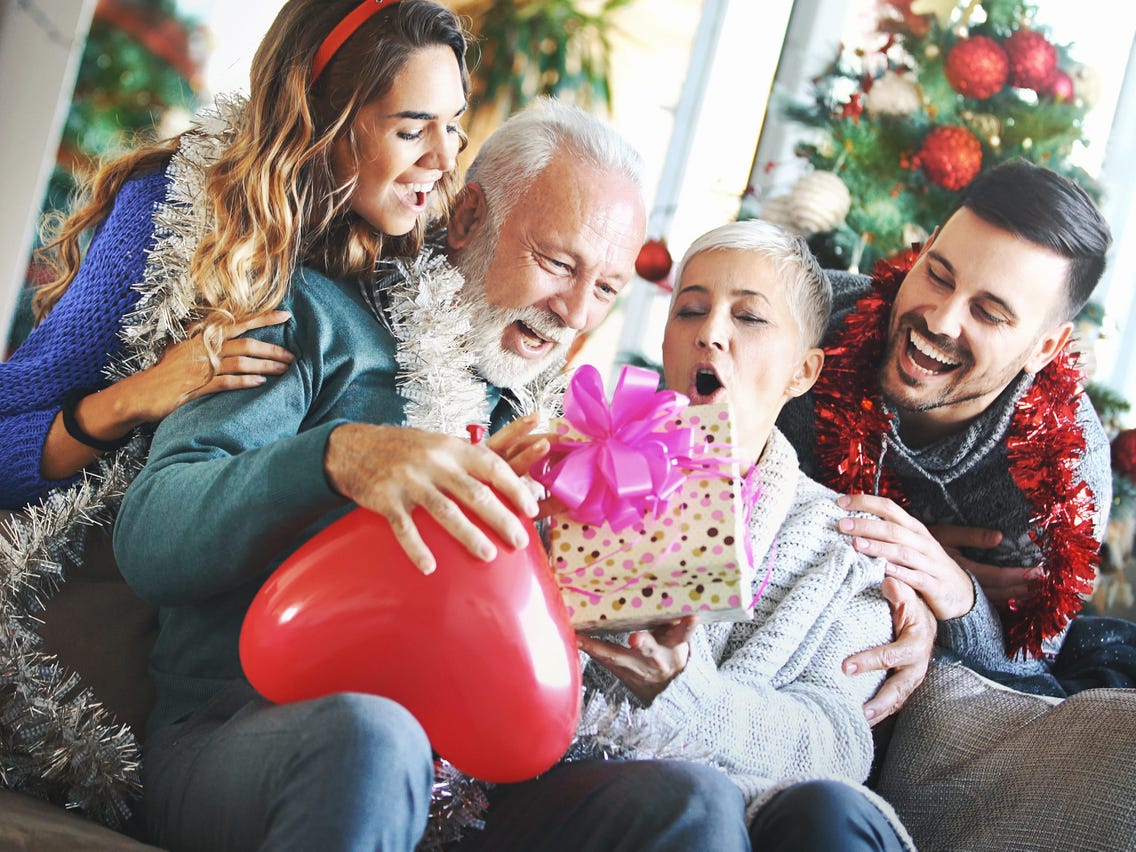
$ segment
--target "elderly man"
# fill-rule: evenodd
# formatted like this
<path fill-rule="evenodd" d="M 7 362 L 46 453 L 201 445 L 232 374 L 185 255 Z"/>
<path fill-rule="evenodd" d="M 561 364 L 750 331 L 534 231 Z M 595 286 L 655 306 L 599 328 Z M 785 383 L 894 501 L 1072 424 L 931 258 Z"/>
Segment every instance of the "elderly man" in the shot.
<path fill-rule="evenodd" d="M 461 510 L 477 514 L 506 541 L 521 543 L 526 535 L 513 510 L 535 515 L 536 503 L 519 475 L 546 448 L 528 436 L 533 419 L 496 431 L 516 416 L 515 400 L 545 370 L 558 367 L 573 336 L 598 324 L 631 277 L 646 226 L 638 155 L 606 125 L 579 110 L 550 101 L 512 117 L 484 144 L 446 234 L 447 256 L 431 254 L 381 270 L 375 287 L 331 281 L 308 270 L 285 304 L 294 317 L 285 325 L 256 332 L 298 354 L 292 370 L 248 394 L 215 395 L 179 408 L 157 431 L 148 465 L 125 496 L 114 540 L 123 574 L 141 595 L 161 605 L 162 628 L 150 661 L 158 695 L 145 749 L 145 811 L 152 835 L 180 848 L 413 849 L 424 834 L 434 778 L 431 748 L 418 722 L 399 704 L 375 695 L 344 694 L 275 706 L 256 694 L 242 675 L 237 642 L 246 607 L 269 574 L 293 549 L 356 504 L 384 514 L 420 570 L 459 570 L 435 563 L 409 517 L 414 507 L 423 506 L 475 555 L 492 559 L 495 548 Z M 538 784 L 558 821 L 540 826 L 543 848 L 686 848 L 745 849 L 746 837 L 721 816 L 738 794 L 723 774 L 688 762 L 577 764 Z M 497 433 L 485 445 L 453 435 L 474 423 Z"/>
<path fill-rule="evenodd" d="M 1082 392 L 1074 355 L 1068 352 L 1073 319 L 1100 280 L 1111 240 L 1108 226 L 1088 195 L 1068 179 L 1024 161 L 1010 161 L 979 176 L 966 190 L 959 206 L 925 245 L 910 271 L 880 269 L 874 281 L 865 276 L 834 275 L 836 305 L 825 345 L 827 361 L 821 378 L 808 396 L 786 406 L 778 424 L 796 445 L 805 471 L 845 494 L 844 505 L 878 516 L 841 522 L 861 551 L 888 559 L 890 577 L 916 588 L 937 617 L 939 646 L 983 674 L 1024 690 L 1062 696 L 1090 686 L 1133 686 L 1136 673 L 1136 629 L 1117 619 L 1078 619 L 1065 631 L 1089 590 L 1111 500 L 1108 440 L 1088 398 Z"/>

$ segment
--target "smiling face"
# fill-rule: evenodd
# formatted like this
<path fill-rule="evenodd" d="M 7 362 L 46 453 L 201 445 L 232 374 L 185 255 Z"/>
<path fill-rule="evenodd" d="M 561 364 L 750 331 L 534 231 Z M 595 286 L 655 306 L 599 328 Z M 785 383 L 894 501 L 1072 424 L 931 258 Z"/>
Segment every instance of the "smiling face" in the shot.
<path fill-rule="evenodd" d="M 1068 260 L 1050 250 L 1009 234 L 964 208 L 955 213 L 925 249 L 901 285 L 891 315 L 888 346 L 879 375 L 884 396 L 899 412 L 904 439 L 918 446 L 960 429 L 985 410 L 1021 371 L 1037 372 L 1061 351 L 1073 326 L 1056 320 L 1064 303 Z"/>
<path fill-rule="evenodd" d="M 740 249 L 712 249 L 693 256 L 685 264 L 664 332 L 663 359 L 667 387 L 689 395 L 692 405 L 730 402 L 734 423 L 734 441 L 753 462 L 760 456 L 784 402 L 807 391 L 818 377 L 824 356 L 821 349 L 806 348 L 802 333 L 790 307 L 788 289 L 781 274 L 766 256 Z"/>
<path fill-rule="evenodd" d="M 357 145 L 357 159 L 352 153 L 350 139 L 341 136 L 333 147 L 332 162 L 336 180 L 343 183 L 357 172 L 358 178 L 349 206 L 378 232 L 394 236 L 407 234 L 427 211 L 435 183 L 447 172 L 454 170 L 461 137 L 458 121 L 466 106 L 460 70 L 452 48 L 436 44 L 413 52 L 385 95 L 361 108 L 352 126 Z"/>
<path fill-rule="evenodd" d="M 466 297 L 475 309 L 475 328 L 469 337 L 481 375 L 494 384 L 510 388 L 526 383 L 565 354 L 578 333 L 596 328 L 634 274 L 634 262 L 645 235 L 646 218 L 640 192 L 630 178 L 598 169 L 563 151 L 555 155 L 494 231 L 482 190 L 476 183 L 468 185 L 459 198 L 447 233 L 453 259 L 466 278 Z"/>

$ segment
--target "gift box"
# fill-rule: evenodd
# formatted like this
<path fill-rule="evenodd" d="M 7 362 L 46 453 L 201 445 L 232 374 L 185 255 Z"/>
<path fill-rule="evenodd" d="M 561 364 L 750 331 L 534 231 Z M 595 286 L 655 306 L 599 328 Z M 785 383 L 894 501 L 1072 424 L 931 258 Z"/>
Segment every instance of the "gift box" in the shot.
<path fill-rule="evenodd" d="M 549 559 L 574 629 L 593 634 L 643 629 L 687 615 L 696 614 L 702 621 L 743 620 L 752 616 L 754 571 L 747 553 L 746 511 L 748 487 L 737 459 L 732 458 L 731 413 L 726 405 L 689 406 L 684 395 L 655 391 L 658 376 L 649 370 L 649 393 L 639 387 L 637 404 L 626 405 L 627 384 L 637 376 L 627 367 L 610 404 L 598 401 L 593 380 L 590 412 L 580 412 L 580 386 L 574 378 L 565 399 L 565 417 L 552 422 L 554 452 L 537 478 L 570 506 L 564 513 L 552 516 L 549 535 Z M 554 474 L 574 473 L 580 483 L 557 483 Z"/>

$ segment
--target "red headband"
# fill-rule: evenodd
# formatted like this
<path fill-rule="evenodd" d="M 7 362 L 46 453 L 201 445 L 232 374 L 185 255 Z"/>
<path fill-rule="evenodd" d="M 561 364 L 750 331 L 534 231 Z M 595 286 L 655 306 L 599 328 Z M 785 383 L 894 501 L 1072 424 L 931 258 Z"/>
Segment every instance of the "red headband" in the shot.
<path fill-rule="evenodd" d="M 313 62 L 310 86 L 314 84 L 332 58 L 350 36 L 367 20 L 386 6 L 392 5 L 399 0 L 365 0 L 348 14 L 328 35 L 321 44 L 316 53 Z"/>

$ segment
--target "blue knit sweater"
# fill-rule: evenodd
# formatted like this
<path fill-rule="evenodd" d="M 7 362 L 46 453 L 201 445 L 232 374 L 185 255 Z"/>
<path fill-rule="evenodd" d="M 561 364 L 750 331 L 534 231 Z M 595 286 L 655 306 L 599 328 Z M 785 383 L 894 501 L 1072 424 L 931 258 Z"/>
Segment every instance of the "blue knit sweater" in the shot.
<path fill-rule="evenodd" d="M 40 473 L 41 450 L 64 395 L 76 388 L 102 389 L 110 383 L 102 371 L 119 356 L 123 345 L 118 334 L 125 316 L 133 309 L 141 294 L 131 287 L 142 279 L 147 257 L 155 238 L 154 211 L 165 199 L 169 179 L 163 170 L 131 179 L 123 186 L 107 219 L 99 227 L 75 279 L 45 320 L 30 335 L 7 362 L 0 363 L 0 508 L 20 508 L 34 503 L 52 489 L 70 484 L 76 477 L 59 481 L 44 480 Z"/>

